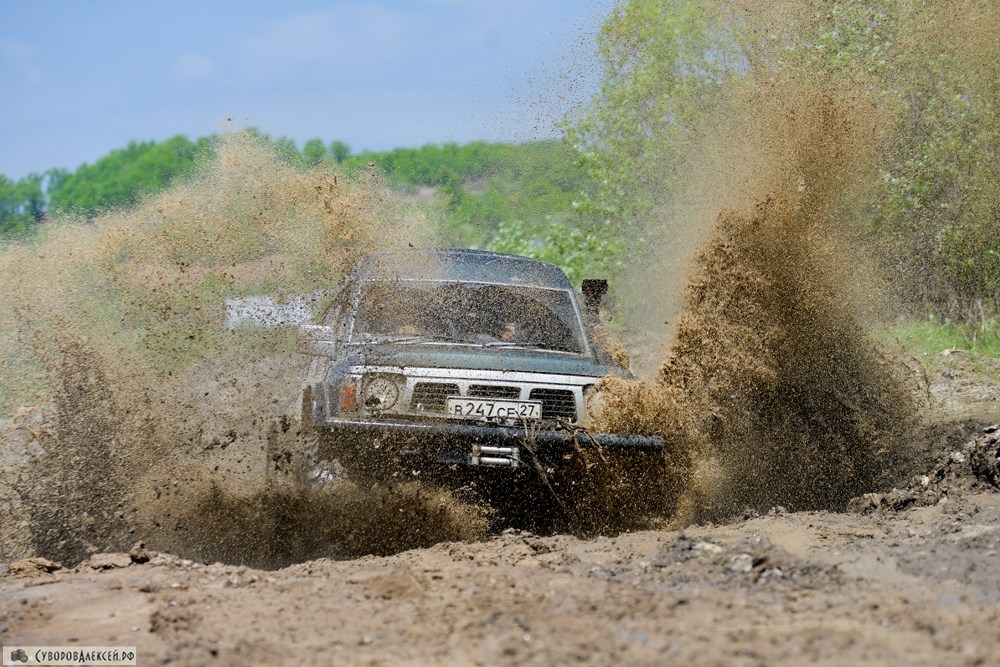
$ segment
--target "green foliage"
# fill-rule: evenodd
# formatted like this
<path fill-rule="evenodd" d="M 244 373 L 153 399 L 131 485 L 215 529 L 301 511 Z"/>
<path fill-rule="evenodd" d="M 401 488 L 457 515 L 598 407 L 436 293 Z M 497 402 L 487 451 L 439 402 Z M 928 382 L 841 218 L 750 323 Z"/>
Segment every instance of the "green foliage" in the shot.
<path fill-rule="evenodd" d="M 423 186 L 436 189 L 435 201 L 442 213 L 441 243 L 486 247 L 498 233 L 501 222 L 517 219 L 526 224 L 543 224 L 546 215 L 571 213 L 577 200 L 591 189 L 586 174 L 575 166 L 576 152 L 563 141 L 542 141 L 518 145 L 480 142 L 426 146 L 352 155 L 349 145 L 335 140 L 327 147 L 321 139 L 311 139 L 299 150 L 290 138 L 273 138 L 252 128 L 249 133 L 269 145 L 280 160 L 294 166 L 312 168 L 328 158 L 341 164 L 350 177 L 366 171 L 372 163 L 391 186 L 412 193 Z M 170 185 L 178 177 L 189 173 L 199 161 L 211 159 L 218 137 L 205 137 L 193 142 L 180 135 L 164 142 L 133 143 L 73 172 L 54 168 L 42 178 L 34 175 L 16 183 L 0 176 L 0 228 L 6 236 L 15 236 L 41 219 L 49 207 L 91 217 L 108 208 L 135 204 L 143 194 L 151 195 Z"/>
<path fill-rule="evenodd" d="M 36 224 L 42 220 L 45 212 L 45 197 L 42 187 L 43 177 L 36 174 L 32 174 L 16 182 L 0 174 L 0 238 L 26 238 L 34 233 Z"/>
<path fill-rule="evenodd" d="M 921 320 L 905 320 L 874 332 L 876 338 L 890 345 L 897 344 L 932 372 L 954 367 L 958 367 L 980 373 L 993 381 L 1000 381 L 1000 325 L 1000 319 L 977 323 L 947 322 L 932 316 Z"/>
<path fill-rule="evenodd" d="M 999 16 L 979 2 L 947 3 L 925 0 L 870 3 L 859 0 L 841 0 L 816 13 L 812 43 L 795 53 L 805 69 L 831 76 L 837 83 L 854 90 L 869 90 L 895 123 L 889 133 L 871 206 L 861 223 L 873 248 L 880 254 L 887 274 L 916 305 L 944 317 L 974 322 L 1000 307 L 1000 187 L 995 176 L 1000 166 L 997 150 L 1000 134 L 996 105 L 1000 92 L 996 63 L 974 43 L 964 43 L 977 32 L 976 26 L 994 24 Z"/>
<path fill-rule="evenodd" d="M 116 150 L 92 164 L 85 164 L 71 174 L 61 173 L 56 187 L 51 192 L 50 208 L 92 216 L 101 210 L 109 207 L 133 205 L 142 193 L 156 193 L 178 177 L 191 172 L 197 155 L 211 144 L 211 137 L 192 142 L 184 136 L 177 136 L 162 142 L 130 142 L 126 148 Z"/>
<path fill-rule="evenodd" d="M 308 166 L 314 166 L 319 164 L 323 159 L 327 157 L 327 152 L 325 144 L 322 140 L 317 138 L 307 141 L 303 147 L 302 153 L 304 161 Z"/>
<path fill-rule="evenodd" d="M 595 190 L 587 173 L 579 167 L 575 150 L 565 141 L 548 140 L 516 144 L 473 142 L 465 145 L 449 144 L 397 149 L 385 152 L 365 152 L 346 159 L 343 164 L 350 174 L 374 168 L 382 173 L 391 186 L 413 193 L 420 187 L 435 187 L 435 201 L 441 211 L 438 238 L 440 244 L 506 250 L 521 246 L 518 240 L 523 234 L 532 239 L 529 249 L 533 257 L 543 245 L 546 259 L 565 266 L 578 264 L 577 253 L 557 239 L 567 238 L 562 232 L 572 228 L 574 237 L 594 227 L 597 218 L 591 214 L 578 212 L 579 203 Z M 580 226 L 562 229 L 557 234 L 548 228 L 552 225 L 568 224 L 571 218 Z"/>
<path fill-rule="evenodd" d="M 872 225 L 873 235 L 891 249 L 893 277 L 939 315 L 971 321 L 981 318 L 984 309 L 994 314 L 1000 310 L 1000 162 L 1000 128 L 997 105 L 1000 95 L 1000 77 L 996 62 L 984 63 L 982 55 L 946 46 L 921 44 L 917 49 L 899 53 L 894 85 L 889 90 L 903 131 L 883 165 L 883 182 Z M 901 10 L 898 22 L 905 27 L 913 21 L 942 21 L 940 8 L 920 2 L 919 18 Z M 988 18 L 971 14 L 967 20 L 990 22 Z"/>
<path fill-rule="evenodd" d="M 34 233 L 34 223 L 41 221 L 49 210 L 59 210 L 90 218 L 110 208 L 135 205 L 143 195 L 153 195 L 172 184 L 176 179 L 192 173 L 199 163 L 211 159 L 219 138 L 213 135 L 192 141 L 179 135 L 162 142 L 130 142 L 125 148 L 112 151 L 92 164 L 85 164 L 72 172 L 62 168 L 53 169 L 40 176 L 33 174 L 15 183 L 0 174 L 0 238 L 20 238 Z M 322 140 L 314 139 L 305 143 L 300 153 L 293 140 L 284 137 L 274 138 L 251 128 L 248 132 L 270 145 L 281 160 L 297 166 L 314 167 L 326 158 L 341 161 L 349 155 L 350 149 L 344 142 L 333 141 L 329 151 Z"/>
<path fill-rule="evenodd" d="M 586 113 L 565 126 L 569 140 L 578 147 L 583 164 L 600 188 L 596 197 L 585 203 L 597 213 L 630 228 L 641 227 L 656 205 L 668 199 L 676 187 L 684 150 L 701 128 L 704 112 L 719 102 L 723 82 L 736 66 L 732 45 L 718 36 L 704 10 L 704 4 L 695 0 L 635 0 L 619 4 L 604 23 L 598 36 L 598 53 L 604 72 L 600 92 Z"/>
<path fill-rule="evenodd" d="M 351 155 L 351 147 L 343 141 L 335 140 L 330 144 L 329 153 L 330 155 L 336 162 L 341 163 Z"/>
<path fill-rule="evenodd" d="M 889 333 L 903 344 L 905 348 L 915 355 L 938 355 L 943 352 L 959 350 L 977 356 L 1000 358 L 1000 320 L 993 320 L 977 324 L 947 322 L 931 317 L 923 320 L 902 322 L 890 328 Z"/>
<path fill-rule="evenodd" d="M 623 268 L 619 259 L 624 253 L 621 237 L 616 231 L 608 226 L 593 226 L 582 224 L 580 220 L 566 217 L 562 219 L 547 218 L 544 225 L 527 225 L 518 219 L 501 222 L 498 235 L 491 245 L 492 249 L 531 257 L 556 264 L 564 269 L 573 283 L 579 285 L 583 278 L 605 277 L 617 274 Z"/>
<path fill-rule="evenodd" d="M 454 180 L 469 180 L 485 178 L 502 164 L 508 163 L 515 146 L 507 144 L 491 144 L 483 142 L 473 142 L 465 145 L 450 143 L 441 145 L 429 144 L 419 148 L 400 148 L 385 152 L 366 151 L 343 160 L 344 167 L 351 174 L 368 168 L 372 162 L 385 174 L 391 185 L 411 188 L 418 185 L 439 186 Z"/>

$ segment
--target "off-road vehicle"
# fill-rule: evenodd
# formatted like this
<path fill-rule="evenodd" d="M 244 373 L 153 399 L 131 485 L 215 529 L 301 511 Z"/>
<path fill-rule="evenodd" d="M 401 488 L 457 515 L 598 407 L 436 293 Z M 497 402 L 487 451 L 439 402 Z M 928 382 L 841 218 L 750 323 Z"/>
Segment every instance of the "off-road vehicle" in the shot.
<path fill-rule="evenodd" d="M 657 452 L 664 446 L 661 438 L 587 432 L 582 426 L 593 386 L 604 376 L 629 376 L 595 340 L 599 304 L 608 286 L 604 280 L 584 281 L 583 308 L 566 275 L 558 266 L 515 255 L 473 250 L 425 249 L 373 254 L 357 263 L 337 289 L 319 324 L 299 326 L 299 349 L 312 356 L 302 395 L 300 452 L 281 448 L 271 452 L 272 465 L 310 483 L 321 482 L 345 470 L 349 478 L 385 480 L 466 472 L 486 468 L 507 470 L 509 475 L 554 472 L 582 448 Z"/>

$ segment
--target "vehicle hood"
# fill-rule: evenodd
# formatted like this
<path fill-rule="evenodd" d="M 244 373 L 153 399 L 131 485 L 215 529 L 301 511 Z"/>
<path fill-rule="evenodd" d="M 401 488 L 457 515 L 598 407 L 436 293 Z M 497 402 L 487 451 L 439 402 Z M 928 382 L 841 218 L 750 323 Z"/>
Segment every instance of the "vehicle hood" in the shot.
<path fill-rule="evenodd" d="M 487 370 L 560 374 L 599 377 L 610 375 L 629 378 L 629 373 L 622 368 L 612 365 L 603 365 L 586 356 L 566 353 L 540 352 L 532 350 L 408 344 L 404 345 L 379 344 L 375 345 L 354 345 L 347 361 L 352 365 L 357 365 Z"/>

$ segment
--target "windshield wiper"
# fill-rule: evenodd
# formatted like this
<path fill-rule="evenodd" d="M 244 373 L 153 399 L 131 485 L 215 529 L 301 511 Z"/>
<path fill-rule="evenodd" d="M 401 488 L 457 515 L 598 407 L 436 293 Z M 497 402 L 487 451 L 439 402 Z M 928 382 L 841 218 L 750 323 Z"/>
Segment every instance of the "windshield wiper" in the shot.
<path fill-rule="evenodd" d="M 432 336 L 414 335 L 400 335 L 396 336 L 387 336 L 379 340 L 382 342 L 397 344 L 406 344 L 430 342 L 435 342 L 439 340 Z"/>
<path fill-rule="evenodd" d="M 506 341 L 495 341 L 483 343 L 483 347 L 515 348 L 536 349 L 553 349 L 549 345 L 543 342 L 529 341 L 524 342 Z"/>
<path fill-rule="evenodd" d="M 363 334 L 363 338 L 357 341 L 366 344 L 380 344 L 384 343 L 393 344 L 441 343 L 444 342 L 455 342 L 450 339 L 445 337 L 430 335 L 390 334 Z"/>

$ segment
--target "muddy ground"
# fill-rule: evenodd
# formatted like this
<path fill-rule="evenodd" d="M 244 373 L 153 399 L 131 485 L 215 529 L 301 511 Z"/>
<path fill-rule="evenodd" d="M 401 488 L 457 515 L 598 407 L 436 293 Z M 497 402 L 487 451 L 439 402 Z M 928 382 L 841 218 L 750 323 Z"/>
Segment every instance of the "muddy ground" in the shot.
<path fill-rule="evenodd" d="M 93 556 L 71 570 L 33 559 L 10 563 L 0 582 L 0 634 L 5 645 L 136 645 L 142 664 L 552 664 L 578 662 L 600 664 L 996 664 L 1000 651 L 1000 497 L 994 475 L 1000 435 L 987 424 L 1000 420 L 1000 389 L 953 362 L 930 378 L 934 406 L 909 478 L 895 489 L 856 499 L 847 511 L 789 512 L 780 509 L 727 522 L 588 539 L 567 535 L 540 536 L 516 530 L 395 553 L 344 560 L 319 558 L 271 571 L 147 551 Z M 21 459 L 37 455 L 38 442 L 29 436 L 46 428 L 20 420 L 15 432 Z M 14 532 L 30 526 L 4 524 Z"/>

